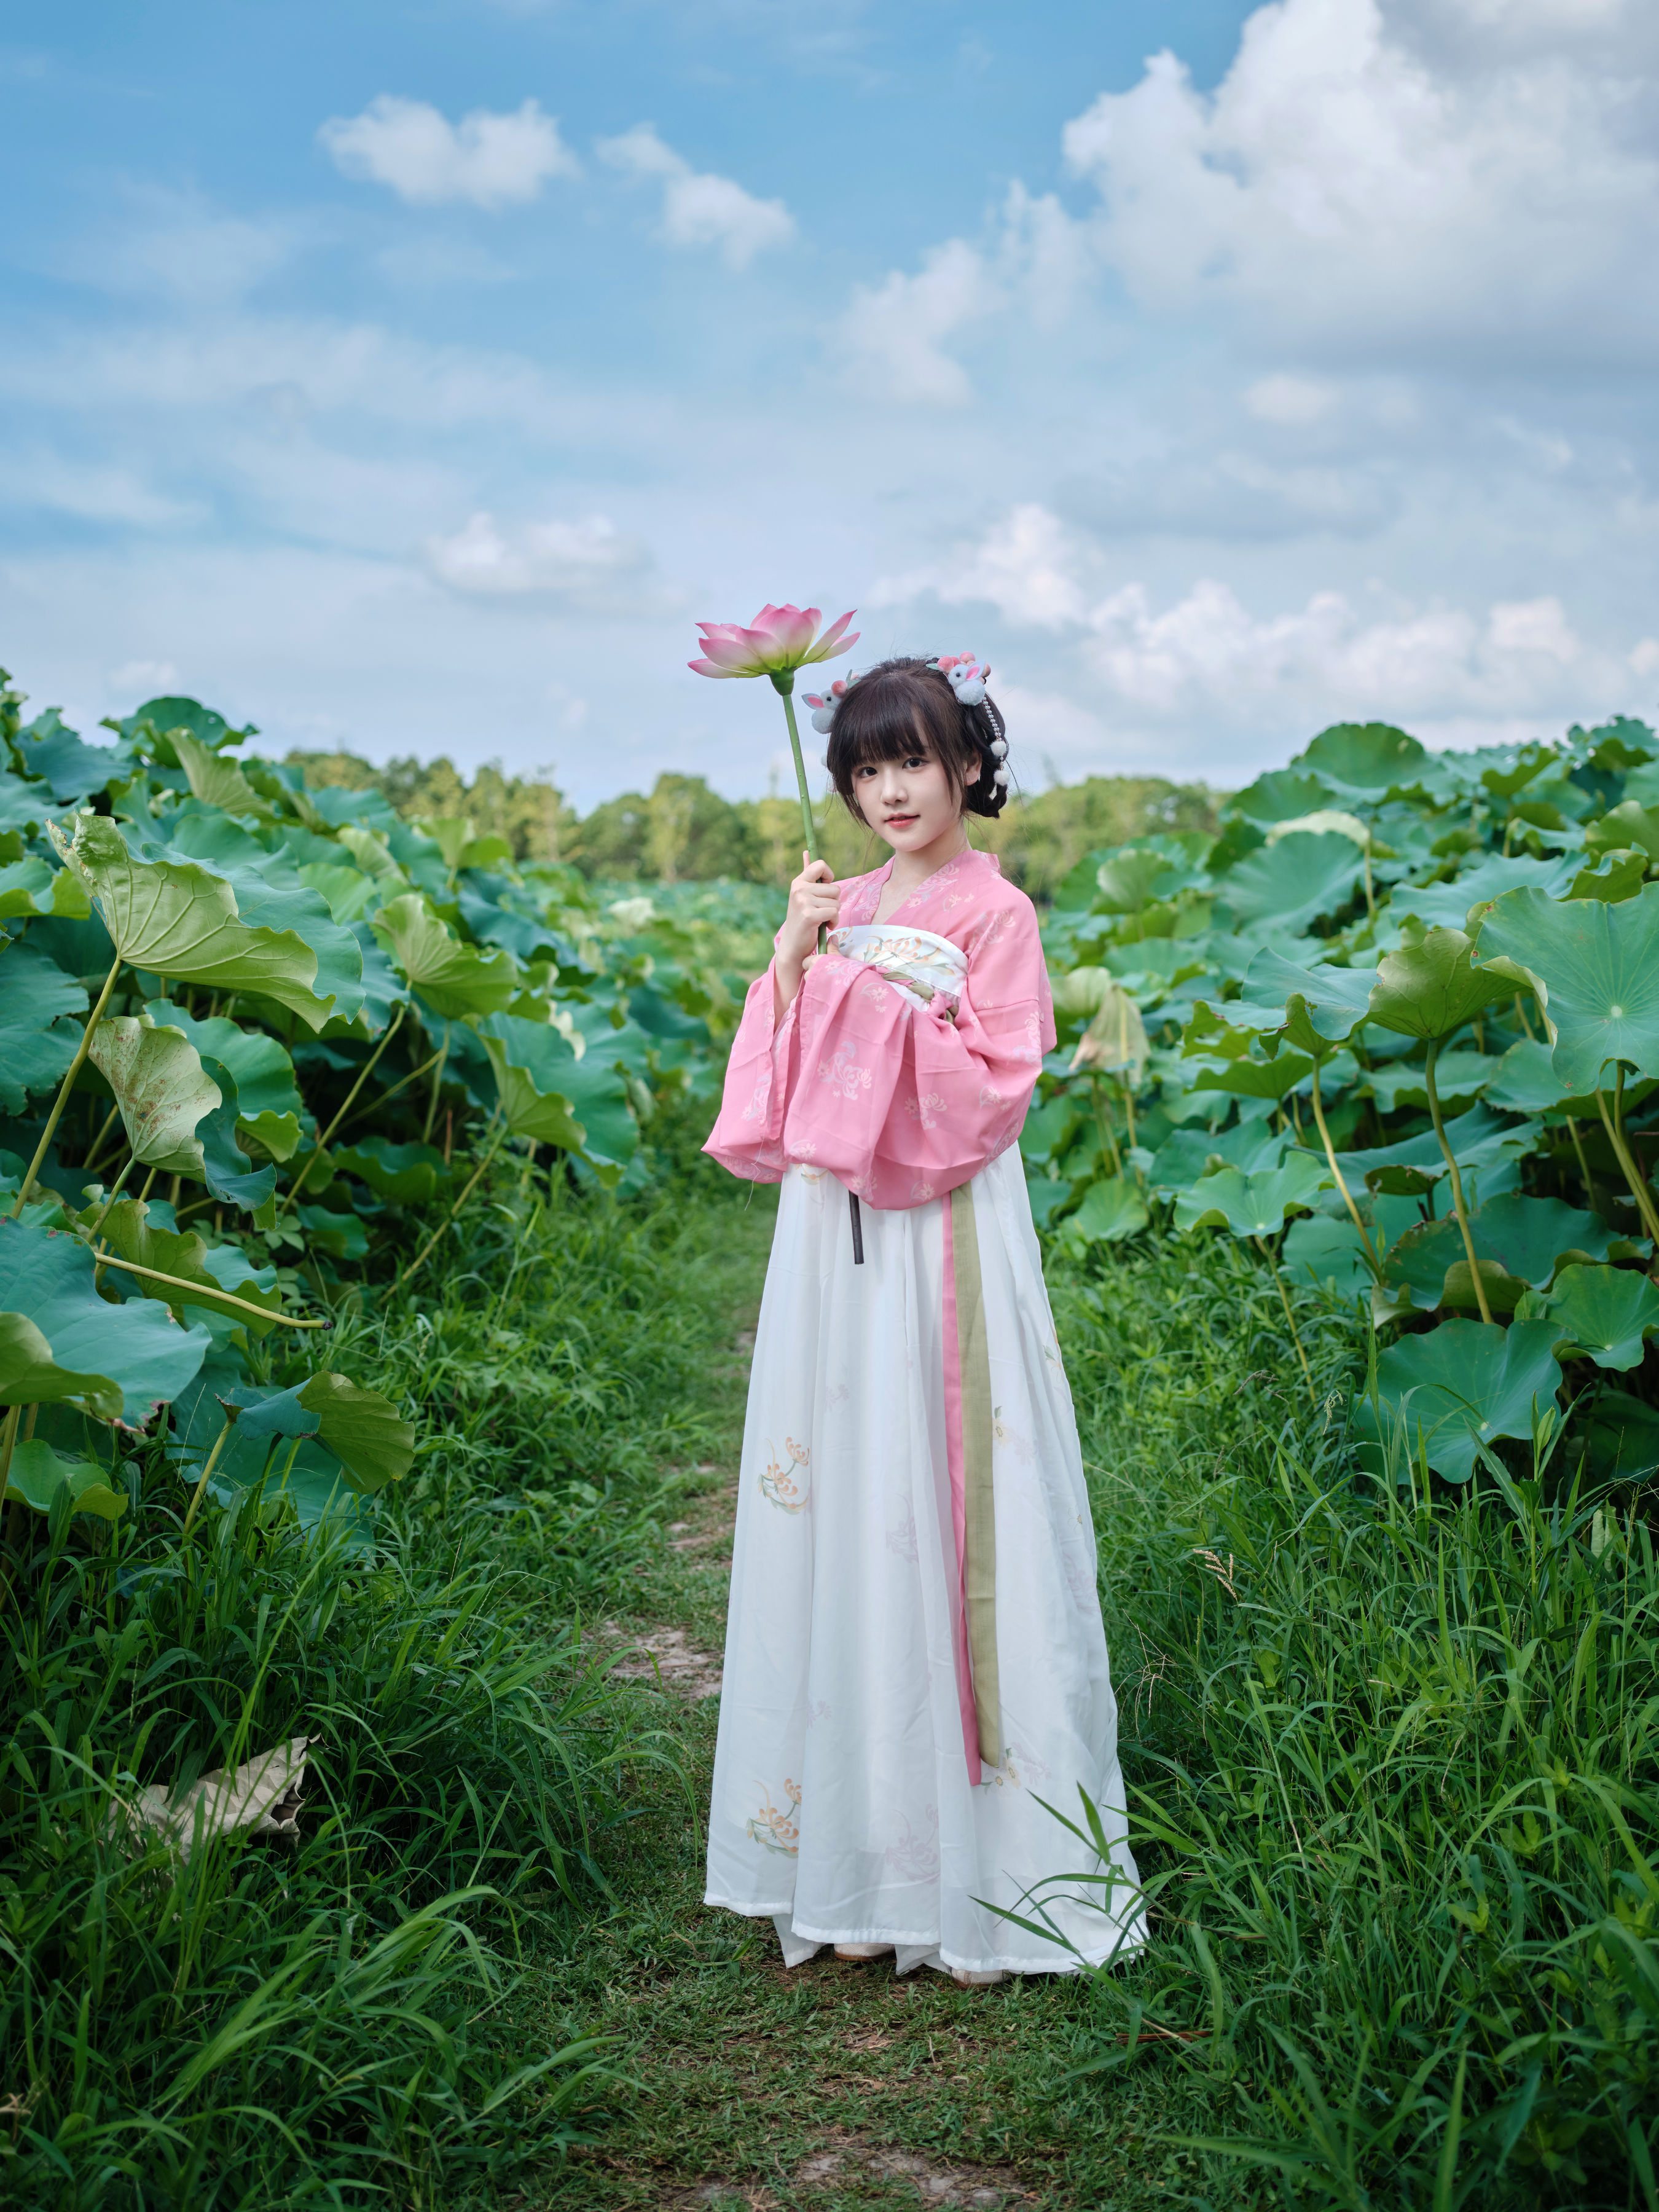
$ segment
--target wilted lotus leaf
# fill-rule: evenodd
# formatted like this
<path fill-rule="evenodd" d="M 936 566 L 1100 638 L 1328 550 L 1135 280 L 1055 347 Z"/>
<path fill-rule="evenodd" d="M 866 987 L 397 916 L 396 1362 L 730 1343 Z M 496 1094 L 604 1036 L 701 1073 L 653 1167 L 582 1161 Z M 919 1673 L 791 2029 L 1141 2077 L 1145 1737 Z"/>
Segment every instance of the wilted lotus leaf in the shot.
<path fill-rule="evenodd" d="M 1586 1095 L 1610 1080 L 1609 1063 L 1623 1062 L 1643 1074 L 1659 1075 L 1659 884 L 1622 902 L 1552 901 L 1536 890 L 1513 891 L 1497 902 L 1482 927 L 1479 946 L 1484 965 L 1502 963 L 1534 982 L 1551 1034 L 1554 1069 L 1565 1095 Z"/>
<path fill-rule="evenodd" d="M 1643 1272 L 1602 1266 L 1574 1265 L 1563 1268 L 1548 1297 L 1549 1315 L 1564 1353 L 1569 1349 L 1584 1353 L 1603 1370 L 1628 1370 L 1642 1364 L 1646 1340 L 1659 1328 L 1659 1291 Z"/>
<path fill-rule="evenodd" d="M 195 1134 L 198 1123 L 222 1102 L 221 1091 L 204 1070 L 199 1055 L 179 1028 L 154 1026 L 138 1017 L 112 1017 L 100 1022 L 93 1036 L 88 1055 L 113 1090 L 131 1148 L 141 1162 L 164 1170 L 200 1176 L 204 1171 L 202 1147 Z"/>
<path fill-rule="evenodd" d="M 1432 1041 L 1449 1036 L 1488 1005 L 1532 991 L 1531 976 L 1474 965 L 1474 941 L 1460 930 L 1435 928 L 1418 945 L 1403 948 L 1382 959 L 1370 997 L 1370 1018 L 1395 1032 Z M 1538 891 L 1522 891 L 1510 896 L 1543 898 Z"/>
<path fill-rule="evenodd" d="M 131 1804 L 117 1799 L 111 1824 L 124 1826 L 133 1841 L 141 1843 L 147 1830 L 163 1838 L 186 1862 L 196 1845 L 237 1834 L 275 1835 L 290 1843 L 296 1841 L 307 1747 L 313 1740 L 301 1735 L 260 1754 L 231 1771 L 216 1770 L 204 1775 L 176 1800 L 161 1784 L 148 1784 Z"/>
<path fill-rule="evenodd" d="M 1132 1181 L 1122 1176 L 1099 1180 L 1091 1186 L 1080 1206 L 1066 1220 L 1066 1236 L 1079 1242 L 1121 1242 L 1146 1227 L 1150 1218 L 1144 1198 Z"/>
<path fill-rule="evenodd" d="M 1389 1431 L 1403 1419 L 1409 1449 L 1414 1460 L 1421 1439 L 1430 1467 L 1450 1481 L 1467 1482 L 1474 1468 L 1477 1444 L 1501 1437 L 1531 1438 L 1536 1416 L 1554 1407 L 1560 1374 L 1552 1351 L 1558 1332 L 1549 1321 L 1516 1321 L 1508 1327 L 1455 1319 L 1425 1334 L 1408 1335 L 1380 1354 L 1376 1364 L 1377 1398 Z M 1381 1442 L 1370 1399 L 1355 1401 L 1355 1432 Z"/>
<path fill-rule="evenodd" d="M 447 1019 L 498 1012 L 508 1005 L 517 988 L 517 970 L 511 956 L 501 951 L 486 957 L 474 947 L 460 944 L 417 893 L 408 893 L 384 905 L 371 921 L 375 937 L 391 951 L 410 985 L 435 1012 Z"/>
<path fill-rule="evenodd" d="M 64 862 L 82 878 L 123 962 L 143 970 L 222 992 L 246 991 L 274 1000 L 319 1030 L 331 1010 L 311 992 L 318 965 L 316 953 L 292 932 L 250 927 L 240 920 L 235 896 L 228 882 L 191 863 L 142 862 L 133 858 L 114 823 L 85 812 L 77 817 L 72 839 L 52 823 L 48 831 Z"/>
<path fill-rule="evenodd" d="M 1182 1230 L 1213 1225 L 1225 1228 L 1237 1237 L 1267 1237 L 1278 1234 L 1289 1212 L 1309 1208 L 1316 1192 L 1334 1187 L 1326 1163 L 1304 1152 L 1291 1153 L 1279 1168 L 1245 1175 L 1235 1169 L 1224 1169 L 1207 1176 L 1176 1199 L 1176 1225 Z"/>
<path fill-rule="evenodd" d="M 1053 1000 L 1055 1012 L 1069 1016 L 1092 1016 L 1105 1004 L 1117 985 L 1117 978 L 1105 967 L 1085 965 L 1052 979 Z"/>
<path fill-rule="evenodd" d="M 1094 970 L 1106 980 L 1096 1010 L 1079 1042 L 1072 1062 L 1072 1072 L 1086 1069 L 1121 1073 L 1133 1088 L 1138 1088 L 1146 1064 L 1150 1047 L 1139 1008 L 1131 995 L 1104 970 Z"/>
<path fill-rule="evenodd" d="M 1272 825 L 1267 830 L 1266 842 L 1270 848 L 1284 836 L 1299 831 L 1317 835 L 1329 832 L 1345 836 L 1364 849 L 1369 849 L 1372 840 L 1367 825 L 1353 814 L 1326 806 Z"/>
<path fill-rule="evenodd" d="M 4 1502 L 20 1501 L 41 1514 L 49 1512 L 58 1487 L 68 1483 L 74 1513 L 88 1512 L 112 1522 L 125 1510 L 129 1501 L 125 1493 L 111 1488 L 106 1468 L 82 1461 L 65 1461 L 45 1442 L 36 1439 L 15 1444 L 5 1487 Z"/>
<path fill-rule="evenodd" d="M 164 1307 L 136 1297 L 115 1305 L 98 1295 L 92 1249 L 76 1236 L 9 1218 L 0 1218 L 0 1404 L 79 1403 L 99 1418 L 140 1428 L 194 1377 L 210 1344 L 204 1327 L 179 1328 Z"/>
<path fill-rule="evenodd" d="M 269 816 L 270 807 L 249 782 L 237 763 L 213 751 L 182 726 L 166 732 L 194 796 L 206 805 L 220 808 L 233 815 Z"/>
<path fill-rule="evenodd" d="M 82 1027 L 70 1018 L 87 1011 L 86 989 L 28 942 L 0 939 L 0 1111 L 14 1115 L 23 1113 L 27 1093 L 55 1087 L 70 1067 L 81 1040 Z"/>

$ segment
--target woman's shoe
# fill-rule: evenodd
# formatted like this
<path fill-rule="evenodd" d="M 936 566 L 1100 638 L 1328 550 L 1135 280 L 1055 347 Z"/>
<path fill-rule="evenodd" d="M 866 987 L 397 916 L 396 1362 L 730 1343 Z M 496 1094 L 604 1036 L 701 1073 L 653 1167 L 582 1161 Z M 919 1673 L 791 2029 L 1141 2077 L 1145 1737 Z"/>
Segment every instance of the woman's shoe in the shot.
<path fill-rule="evenodd" d="M 952 1979 L 959 1985 L 966 1987 L 984 1987 L 998 1984 L 1006 1978 L 1005 1970 L 976 1971 L 963 1969 L 951 1969 Z"/>
<path fill-rule="evenodd" d="M 894 1945 L 890 1942 L 836 1944 L 834 1948 L 836 1957 L 853 1961 L 863 1961 L 893 1954 Z"/>

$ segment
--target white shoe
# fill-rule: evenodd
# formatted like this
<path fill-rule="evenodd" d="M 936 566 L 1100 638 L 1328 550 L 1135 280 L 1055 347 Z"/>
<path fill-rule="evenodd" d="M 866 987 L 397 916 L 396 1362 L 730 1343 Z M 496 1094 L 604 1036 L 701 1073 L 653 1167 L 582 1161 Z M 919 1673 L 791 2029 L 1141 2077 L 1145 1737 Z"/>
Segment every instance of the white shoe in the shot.
<path fill-rule="evenodd" d="M 863 1961 L 893 1954 L 895 1946 L 890 1942 L 837 1944 L 834 1946 L 836 1958 L 854 1961 Z"/>
<path fill-rule="evenodd" d="M 952 1978 L 959 1985 L 966 1987 L 986 1987 L 1000 1984 L 1006 1978 L 1005 1970 L 978 1971 L 962 1969 L 951 1969 Z"/>

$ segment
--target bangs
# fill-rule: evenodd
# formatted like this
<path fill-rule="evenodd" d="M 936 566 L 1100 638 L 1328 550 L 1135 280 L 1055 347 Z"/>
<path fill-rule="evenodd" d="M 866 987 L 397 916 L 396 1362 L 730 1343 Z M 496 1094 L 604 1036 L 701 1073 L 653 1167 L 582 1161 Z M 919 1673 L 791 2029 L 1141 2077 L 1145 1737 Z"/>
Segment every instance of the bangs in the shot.
<path fill-rule="evenodd" d="M 918 659 L 888 662 L 866 673 L 845 695 L 836 712 L 825 755 L 825 765 L 840 795 L 851 805 L 854 775 L 858 769 L 918 756 L 939 762 L 959 780 L 968 764 L 963 757 L 960 714 L 947 684 Z"/>

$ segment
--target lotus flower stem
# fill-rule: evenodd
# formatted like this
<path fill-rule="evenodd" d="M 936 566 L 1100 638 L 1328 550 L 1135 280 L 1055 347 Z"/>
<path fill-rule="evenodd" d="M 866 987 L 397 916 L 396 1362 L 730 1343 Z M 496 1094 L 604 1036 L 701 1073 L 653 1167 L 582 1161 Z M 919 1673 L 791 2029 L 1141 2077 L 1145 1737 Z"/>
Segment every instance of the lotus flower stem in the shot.
<path fill-rule="evenodd" d="M 1267 1261 L 1277 1287 L 1285 1315 L 1292 1342 L 1304 1373 L 1311 1404 L 1316 1408 L 1318 1401 L 1309 1363 L 1300 1340 L 1287 1289 L 1270 1245 L 1266 1240 L 1257 1237 L 1255 1241 Z"/>
<path fill-rule="evenodd" d="M 278 1221 L 297 1198 L 313 1167 L 323 1153 L 398 1029 L 406 1008 L 406 1002 L 400 1003 L 378 1046 L 365 1065 L 338 1111 L 318 1142 L 277 1210 Z"/>
<path fill-rule="evenodd" d="M 87 1058 L 92 1038 L 112 991 L 123 962 L 118 953 L 91 1012 L 73 1060 L 60 1085 L 38 1145 L 19 1189 L 14 1209 L 14 1218 L 20 1217 L 71 1092 Z"/>
<path fill-rule="evenodd" d="M 1449 1172 L 1455 1210 L 1483 1323 L 1492 1324 L 1493 1319 L 1475 1250 L 1458 1164 L 1446 1138 L 1435 1078 L 1435 1068 L 1442 1040 L 1435 1039 L 1429 1042 L 1425 1063 L 1425 1085 L 1435 1133 Z"/>
<path fill-rule="evenodd" d="M 1320 1083 L 1319 1061 L 1316 1055 L 1311 1075 L 1311 1103 L 1313 1114 L 1333 1177 L 1362 1241 L 1369 1265 L 1379 1278 L 1381 1273 L 1378 1257 L 1354 1199 L 1342 1175 L 1323 1112 Z"/>
<path fill-rule="evenodd" d="M 187 1536 L 205 1492 L 207 1485 L 226 1440 L 234 1426 L 234 1416 L 228 1417 L 216 1441 L 191 1497 L 181 1532 L 181 1537 Z"/>
<path fill-rule="evenodd" d="M 1642 1176 L 1622 1127 L 1622 1094 L 1625 1072 L 1621 1063 L 1618 1068 L 1613 1106 L 1611 1113 L 1603 1091 L 1598 1086 L 1595 1094 L 1598 1109 L 1617 1159 L 1634 1199 L 1648 1236 L 1659 1244 L 1659 1213 L 1656 1212 L 1651 1190 Z"/>
<path fill-rule="evenodd" d="M 508 1133 L 507 1124 L 504 1121 L 477 1170 L 456 1200 L 447 1218 L 433 1234 L 395 1287 L 406 1287 L 455 1219 L 493 1160 L 499 1147 Z"/>

